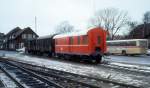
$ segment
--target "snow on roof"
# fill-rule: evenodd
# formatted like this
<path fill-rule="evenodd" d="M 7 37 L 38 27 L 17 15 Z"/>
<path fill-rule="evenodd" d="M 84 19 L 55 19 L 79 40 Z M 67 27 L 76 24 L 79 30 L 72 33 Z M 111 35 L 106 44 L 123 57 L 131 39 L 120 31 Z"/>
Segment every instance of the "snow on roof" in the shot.
<path fill-rule="evenodd" d="M 57 38 L 59 38 L 71 36 L 75 36 L 86 35 L 89 30 L 83 30 L 81 31 L 77 31 L 65 33 L 56 35 L 55 37 L 54 35 L 54 39 Z"/>

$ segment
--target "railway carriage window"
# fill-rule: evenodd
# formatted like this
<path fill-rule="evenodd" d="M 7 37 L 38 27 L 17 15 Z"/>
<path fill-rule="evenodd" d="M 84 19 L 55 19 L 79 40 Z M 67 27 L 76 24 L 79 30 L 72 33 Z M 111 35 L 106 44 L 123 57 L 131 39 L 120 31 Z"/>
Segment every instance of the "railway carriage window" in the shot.
<path fill-rule="evenodd" d="M 83 44 L 87 44 L 88 43 L 88 39 L 86 34 L 84 37 L 83 35 Z"/>
<path fill-rule="evenodd" d="M 64 44 L 67 44 L 66 38 L 64 38 Z"/>
<path fill-rule="evenodd" d="M 66 44 L 70 43 L 69 42 L 68 38 L 66 38 Z"/>
<path fill-rule="evenodd" d="M 101 37 L 99 35 L 97 38 L 97 44 L 100 44 L 101 42 Z"/>
<path fill-rule="evenodd" d="M 70 37 L 69 40 L 69 44 L 73 44 L 73 37 Z"/>
<path fill-rule="evenodd" d="M 80 44 L 80 36 L 77 37 L 78 44 Z"/>
<path fill-rule="evenodd" d="M 65 39 L 63 37 L 62 41 L 63 39 L 63 43 L 61 44 L 65 44 Z"/>

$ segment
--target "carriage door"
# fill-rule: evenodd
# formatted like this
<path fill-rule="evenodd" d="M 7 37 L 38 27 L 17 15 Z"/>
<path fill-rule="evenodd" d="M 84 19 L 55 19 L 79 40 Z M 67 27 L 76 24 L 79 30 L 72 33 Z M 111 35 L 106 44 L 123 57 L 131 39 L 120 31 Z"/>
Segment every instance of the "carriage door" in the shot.
<path fill-rule="evenodd" d="M 95 49 L 94 47 L 95 51 L 101 51 L 103 46 L 101 45 L 104 45 L 100 43 L 102 43 L 102 38 L 100 34 L 102 33 L 100 33 L 93 34 L 94 38 L 93 37 L 94 41 Z"/>

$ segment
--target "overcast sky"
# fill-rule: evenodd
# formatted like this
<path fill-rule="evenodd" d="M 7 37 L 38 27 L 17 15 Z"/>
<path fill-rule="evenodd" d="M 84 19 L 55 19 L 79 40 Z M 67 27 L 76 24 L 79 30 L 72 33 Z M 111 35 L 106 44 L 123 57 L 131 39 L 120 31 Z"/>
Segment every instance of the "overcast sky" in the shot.
<path fill-rule="evenodd" d="M 63 21 L 68 21 L 73 25 L 74 25 L 76 29 L 82 29 L 86 28 L 87 24 L 87 21 L 93 16 L 95 11 L 106 8 L 119 8 L 117 9 L 128 11 L 128 13 L 131 18 L 132 19 L 140 22 L 142 20 L 142 16 L 146 11 L 150 11 L 150 0 L 0 0 L 0 32 L 7 33 L 12 29 L 18 26 L 22 28 L 30 26 L 34 31 L 35 27 L 34 21 L 35 19 L 35 15 L 37 18 L 37 32 L 40 36 L 43 35 L 47 35 L 53 32 L 54 31 L 56 26 Z"/>

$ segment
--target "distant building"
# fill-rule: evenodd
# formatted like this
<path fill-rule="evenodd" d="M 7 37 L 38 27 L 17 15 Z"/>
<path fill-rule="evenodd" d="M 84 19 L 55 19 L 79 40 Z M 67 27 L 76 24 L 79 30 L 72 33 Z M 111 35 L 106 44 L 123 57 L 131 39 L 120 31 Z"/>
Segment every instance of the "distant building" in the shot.
<path fill-rule="evenodd" d="M 4 33 L 0 33 L 0 49 L 3 49 L 3 43 L 4 37 Z"/>
<path fill-rule="evenodd" d="M 4 48 L 4 49 L 9 50 L 14 50 L 19 49 L 24 47 L 24 45 L 25 41 L 36 38 L 39 36 L 29 27 L 22 29 L 18 27 L 15 28 L 6 34 L 4 41 L 4 46 L 3 44 Z"/>
<path fill-rule="evenodd" d="M 139 25 L 133 29 L 130 33 L 128 37 L 130 39 L 148 39 L 149 41 L 149 49 L 150 47 L 150 23 L 145 24 L 147 23 Z"/>

